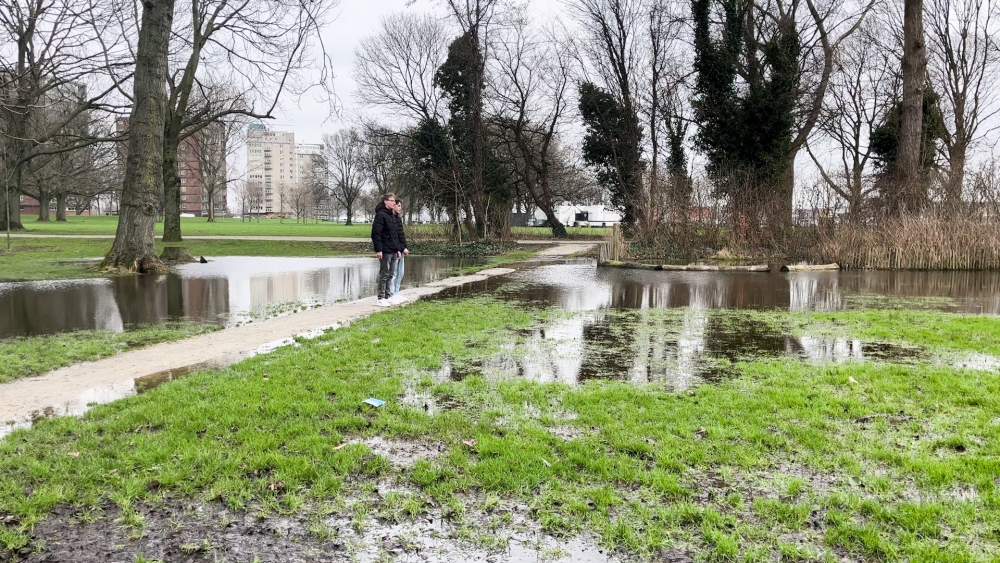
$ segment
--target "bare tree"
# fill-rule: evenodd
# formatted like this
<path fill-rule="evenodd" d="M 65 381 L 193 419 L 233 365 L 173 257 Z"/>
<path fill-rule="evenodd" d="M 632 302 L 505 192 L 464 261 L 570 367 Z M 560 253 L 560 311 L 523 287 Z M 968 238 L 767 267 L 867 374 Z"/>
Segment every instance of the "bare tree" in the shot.
<path fill-rule="evenodd" d="M 120 108 L 110 97 L 128 77 L 131 66 L 126 42 L 122 37 L 131 31 L 117 26 L 120 21 L 115 17 L 116 7 L 112 0 L 95 0 L 82 4 L 66 0 L 1 0 L 0 5 L 0 146 L 0 185 L 4 206 L 0 213 L 0 229 L 21 230 L 19 199 L 23 168 L 33 159 L 73 150 L 101 140 L 92 137 L 86 124 Z"/>
<path fill-rule="evenodd" d="M 260 217 L 264 210 L 265 193 L 263 183 L 259 180 L 245 180 L 243 189 L 245 193 L 244 196 L 252 219 L 255 213 L 259 224 Z"/>
<path fill-rule="evenodd" d="M 572 85 L 572 59 L 564 44 L 531 29 L 525 16 L 519 13 L 510 24 L 509 30 L 498 43 L 494 50 L 496 54 L 496 70 L 491 95 L 497 106 L 494 111 L 500 116 L 501 134 L 510 147 L 510 152 L 516 156 L 513 168 L 533 201 L 545 215 L 554 236 L 561 238 L 568 236 L 566 230 L 555 214 L 555 206 L 559 201 L 552 179 L 556 153 L 556 137 L 564 121 L 569 101 L 569 91 Z"/>
<path fill-rule="evenodd" d="M 207 222 L 214 222 L 216 217 L 216 207 L 224 202 L 231 179 L 228 170 L 228 163 L 240 147 L 242 137 L 245 133 L 245 123 L 239 118 L 223 119 L 203 128 L 196 134 L 187 138 L 188 148 L 196 165 L 193 170 L 188 170 L 201 186 L 204 205 L 207 207 Z"/>
<path fill-rule="evenodd" d="M 243 222 L 249 217 L 248 212 L 250 210 L 249 203 L 250 195 L 247 180 L 239 179 L 230 183 L 230 193 L 235 197 L 228 203 L 236 204 L 239 211 L 241 222 Z"/>
<path fill-rule="evenodd" d="M 441 115 L 440 93 L 434 84 L 434 75 L 447 57 L 448 33 L 440 20 L 429 14 L 419 15 L 408 12 L 383 17 L 377 34 L 362 39 L 354 52 L 354 66 L 353 75 L 358 84 L 357 97 L 366 104 L 384 109 L 394 116 L 409 120 L 434 119 Z"/>
<path fill-rule="evenodd" d="M 876 187 L 868 175 L 873 158 L 873 151 L 869 140 L 873 131 L 883 123 L 887 114 L 896 103 L 900 79 L 897 52 L 891 39 L 886 43 L 880 36 L 885 28 L 885 21 L 873 19 L 866 23 L 856 35 L 844 42 L 836 57 L 837 71 L 832 76 L 828 95 L 818 127 L 818 134 L 805 147 L 816 166 L 826 187 L 842 198 L 846 204 L 849 221 L 861 222 L 863 206 Z M 828 158 L 821 157 L 822 149 L 828 142 L 833 144 L 832 156 Z"/>
<path fill-rule="evenodd" d="M 177 167 L 177 151 L 184 138 L 229 115 L 240 115 L 261 119 L 270 119 L 280 99 L 290 88 L 301 92 L 313 85 L 323 87 L 332 103 L 329 62 L 320 40 L 320 30 L 340 0 L 297 2 L 285 0 L 190 0 L 190 10 L 179 22 L 172 60 L 174 69 L 168 76 L 169 95 L 167 104 L 168 114 L 164 135 L 164 182 L 165 188 L 164 241 L 180 241 L 180 179 Z M 319 54 L 310 53 L 310 48 L 319 44 Z M 319 77 L 309 77 L 310 70 L 315 70 Z M 310 61 L 319 61 L 319 68 L 315 69 Z"/>
<path fill-rule="evenodd" d="M 929 19 L 930 77 L 936 91 L 940 94 L 947 133 L 943 137 L 949 165 L 947 171 L 944 189 L 946 202 L 954 208 L 961 204 L 967 157 L 970 148 L 980 136 L 982 125 L 998 113 L 1000 96 L 997 91 L 1000 68 L 1000 46 L 991 34 L 996 32 L 990 2 L 983 0 L 931 0 L 928 12 Z"/>
<path fill-rule="evenodd" d="M 345 129 L 332 134 L 323 134 L 324 155 L 328 170 L 329 193 L 332 199 L 340 206 L 345 209 L 347 215 L 346 224 L 352 225 L 356 209 L 365 186 L 366 176 L 363 161 L 364 144 L 359 132 L 355 129 Z"/>

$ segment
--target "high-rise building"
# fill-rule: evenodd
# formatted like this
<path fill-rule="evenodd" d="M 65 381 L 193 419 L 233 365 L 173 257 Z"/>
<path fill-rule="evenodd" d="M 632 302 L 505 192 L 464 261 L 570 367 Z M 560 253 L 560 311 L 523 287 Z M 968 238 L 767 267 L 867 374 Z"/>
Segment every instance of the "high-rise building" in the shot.
<path fill-rule="evenodd" d="M 247 180 L 248 188 L 259 191 L 259 197 L 252 198 L 250 213 L 254 215 L 272 216 L 289 213 L 288 202 L 282 202 L 282 197 L 290 197 L 290 191 L 297 186 L 297 163 L 295 153 L 294 133 L 268 130 L 262 124 L 251 124 L 248 129 L 247 150 L 248 175 Z"/>
<path fill-rule="evenodd" d="M 177 158 L 178 174 L 181 182 L 180 209 L 181 214 L 199 217 L 208 216 L 208 206 L 205 185 L 206 181 L 225 182 L 226 174 L 225 140 L 221 134 L 222 124 L 212 124 L 189 136 L 179 143 Z M 217 216 L 225 213 L 227 197 L 225 189 L 216 189 L 214 208 Z M 127 143 L 119 143 L 119 166 L 124 170 L 127 153 Z M 116 129 L 120 134 L 128 131 L 129 118 L 121 117 L 116 120 Z"/>

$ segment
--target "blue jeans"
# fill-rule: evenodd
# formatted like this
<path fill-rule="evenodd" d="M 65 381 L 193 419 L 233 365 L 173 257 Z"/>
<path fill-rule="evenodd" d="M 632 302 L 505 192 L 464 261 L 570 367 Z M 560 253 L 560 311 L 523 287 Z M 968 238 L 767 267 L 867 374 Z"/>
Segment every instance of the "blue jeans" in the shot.
<path fill-rule="evenodd" d="M 404 258 L 401 256 L 396 262 L 395 270 L 395 274 L 392 281 L 391 294 L 389 295 L 396 295 L 400 290 L 401 282 L 404 272 Z"/>

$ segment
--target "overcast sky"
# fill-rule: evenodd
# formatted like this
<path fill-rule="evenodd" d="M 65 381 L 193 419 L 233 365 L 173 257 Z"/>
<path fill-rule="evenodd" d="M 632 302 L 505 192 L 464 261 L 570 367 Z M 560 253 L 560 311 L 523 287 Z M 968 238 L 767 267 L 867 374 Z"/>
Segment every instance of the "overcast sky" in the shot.
<path fill-rule="evenodd" d="M 325 46 L 332 60 L 336 78 L 334 82 L 341 109 L 338 116 L 328 117 L 326 104 L 316 102 L 307 95 L 299 100 L 285 99 L 281 113 L 273 121 L 266 123 L 270 128 L 295 132 L 296 143 L 320 143 L 322 133 L 331 133 L 349 124 L 362 108 L 357 102 L 355 96 L 355 83 L 351 76 L 354 49 L 362 38 L 374 34 L 377 30 L 380 18 L 393 12 L 408 11 L 421 13 L 428 12 L 444 15 L 443 0 L 417 0 L 408 6 L 406 0 L 341 0 L 337 18 L 328 25 L 323 35 Z M 535 18 L 546 18 L 554 16 L 561 7 L 559 0 L 530 0 L 530 11 Z"/>

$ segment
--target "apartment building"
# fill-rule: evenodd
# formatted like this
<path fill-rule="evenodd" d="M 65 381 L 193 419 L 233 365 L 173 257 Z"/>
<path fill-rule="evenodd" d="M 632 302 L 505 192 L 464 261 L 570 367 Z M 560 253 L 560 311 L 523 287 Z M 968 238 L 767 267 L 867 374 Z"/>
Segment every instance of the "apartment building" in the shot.
<path fill-rule="evenodd" d="M 221 132 L 222 125 L 213 124 L 182 140 L 178 148 L 177 160 L 178 172 L 181 181 L 180 212 L 183 216 L 191 216 L 198 217 L 207 216 L 209 211 L 205 186 L 206 182 L 224 185 L 226 181 L 226 159 L 225 140 Z M 227 189 L 215 187 L 214 206 L 216 216 L 224 216 L 227 208 Z M 119 164 L 123 175 L 127 153 L 127 143 L 119 143 Z M 116 130 L 120 133 L 128 132 L 129 118 L 121 117 L 116 120 Z"/>
<path fill-rule="evenodd" d="M 296 157 L 294 133 L 269 130 L 260 124 L 251 124 L 248 129 L 247 146 L 247 180 L 248 188 L 256 193 L 251 199 L 250 211 L 252 215 L 272 217 L 291 214 L 289 202 L 282 202 L 281 197 L 289 197 L 291 190 L 297 186 L 298 166 Z"/>

